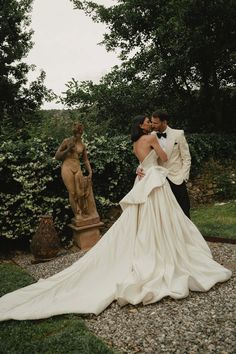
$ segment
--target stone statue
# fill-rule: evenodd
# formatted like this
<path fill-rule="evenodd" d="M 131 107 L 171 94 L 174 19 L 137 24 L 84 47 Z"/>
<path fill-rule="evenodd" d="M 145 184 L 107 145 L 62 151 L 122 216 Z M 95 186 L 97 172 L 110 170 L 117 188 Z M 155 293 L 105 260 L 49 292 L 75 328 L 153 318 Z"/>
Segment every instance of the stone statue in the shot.
<path fill-rule="evenodd" d="M 79 123 L 75 123 L 73 130 L 73 136 L 65 139 L 59 147 L 55 155 L 55 158 L 62 161 L 61 172 L 62 178 L 69 194 L 69 201 L 74 214 L 73 225 L 80 226 L 89 225 L 101 222 L 97 211 L 92 188 L 92 169 L 88 158 L 85 144 L 82 141 L 83 125 Z M 80 158 L 82 158 L 87 171 L 89 175 L 84 176 L 81 169 Z"/>

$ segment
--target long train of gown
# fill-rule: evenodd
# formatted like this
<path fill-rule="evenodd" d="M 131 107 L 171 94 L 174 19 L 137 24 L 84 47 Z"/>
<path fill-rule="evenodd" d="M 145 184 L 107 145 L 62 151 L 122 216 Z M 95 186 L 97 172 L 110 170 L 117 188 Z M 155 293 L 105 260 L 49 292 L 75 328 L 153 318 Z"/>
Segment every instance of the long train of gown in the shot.
<path fill-rule="evenodd" d="M 146 157 L 142 163 L 146 175 L 142 180 L 136 183 L 132 189 L 120 202 L 123 212 L 119 218 L 95 246 L 71 266 L 53 276 L 5 295 L 0 300 L 0 320 L 14 319 L 19 320 L 44 318 L 65 313 L 89 313 L 100 314 L 112 301 L 117 300 L 121 306 L 130 303 L 135 305 L 141 302 L 145 304 L 153 303 L 167 296 L 177 299 L 187 297 L 189 290 L 198 291 L 208 291 L 215 283 L 225 281 L 230 278 L 232 272 L 213 260 L 210 249 L 197 228 L 183 213 L 174 196 L 166 179 L 167 170 L 157 165 L 156 153 L 152 150 Z"/>

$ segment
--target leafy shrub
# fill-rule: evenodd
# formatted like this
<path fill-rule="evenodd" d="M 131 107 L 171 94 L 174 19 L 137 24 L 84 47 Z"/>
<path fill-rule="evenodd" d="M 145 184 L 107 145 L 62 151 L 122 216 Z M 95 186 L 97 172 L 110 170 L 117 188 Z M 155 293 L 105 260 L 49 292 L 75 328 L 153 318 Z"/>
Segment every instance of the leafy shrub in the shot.
<path fill-rule="evenodd" d="M 236 198 L 236 165 L 234 160 L 226 159 L 217 160 L 212 158 L 210 158 L 202 162 L 197 175 L 191 178 L 188 184 L 189 194 L 192 206 L 207 203 L 211 203 L 216 201 L 227 200 L 232 200 Z"/>
<path fill-rule="evenodd" d="M 217 195 L 218 199 L 225 200 L 229 198 L 230 196 L 230 199 L 236 199 L 236 171 L 233 171 L 233 169 L 228 171 L 230 172 L 227 174 L 226 175 L 224 170 L 224 174 L 220 174 L 220 173 L 216 176 L 217 190 Z"/>
<path fill-rule="evenodd" d="M 206 134 L 192 134 L 187 136 L 187 140 L 189 144 L 192 159 L 191 172 L 192 177 L 198 173 L 200 168 L 203 161 L 206 161 L 212 158 L 216 160 L 228 160 L 226 159 L 235 160 L 236 158 L 236 135 L 228 135 Z"/>
<path fill-rule="evenodd" d="M 112 202 L 118 202 L 132 186 L 134 181 L 137 164 L 137 160 L 132 152 L 132 146 L 129 137 L 125 136 L 118 136 L 112 137 L 102 136 L 100 137 L 94 137 L 91 141 L 86 143 L 90 158 L 90 161 L 93 169 L 94 177 L 93 179 L 94 183 L 94 190 L 96 195 L 108 199 Z"/>
<path fill-rule="evenodd" d="M 35 138 L 33 140 L 24 142 L 20 141 L 7 141 L 2 144 L 0 150 L 0 194 L 2 202 L 0 205 L 0 212 L 1 218 L 0 223 L 0 227 L 2 231 L 2 237 L 9 239 L 26 238 L 30 238 L 34 232 L 39 220 L 40 215 L 45 214 L 51 214 L 58 229 L 62 229 L 65 222 L 69 220 L 68 214 L 69 208 L 68 199 L 64 190 L 64 186 L 59 178 L 60 171 L 60 167 L 57 161 L 53 157 L 55 150 L 56 143 L 51 139 L 44 141 Z"/>

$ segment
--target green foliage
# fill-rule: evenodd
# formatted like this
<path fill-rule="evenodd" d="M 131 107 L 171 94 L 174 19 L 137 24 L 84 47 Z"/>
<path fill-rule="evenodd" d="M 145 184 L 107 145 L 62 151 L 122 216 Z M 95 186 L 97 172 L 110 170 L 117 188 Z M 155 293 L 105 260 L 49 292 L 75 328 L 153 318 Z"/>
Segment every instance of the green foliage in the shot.
<path fill-rule="evenodd" d="M 67 192 L 60 175 L 60 163 L 54 159 L 54 155 L 61 141 L 51 138 L 40 139 L 35 138 L 25 141 L 8 141 L 1 144 L 0 151 L 0 195 L 2 202 L 0 206 L 0 219 L 1 239 L 31 239 L 38 225 L 40 214 L 51 214 L 58 231 L 63 241 L 70 235 L 67 225 L 73 215 L 69 205 Z M 99 214 L 103 217 L 109 208 L 117 203 L 132 187 L 138 162 L 132 151 L 132 146 L 129 136 L 125 135 L 111 136 L 104 135 L 102 136 L 94 135 L 90 138 L 84 136 L 93 172 L 93 188 Z M 192 176 L 199 173 L 203 161 L 207 161 L 211 158 L 226 161 L 230 155 L 231 160 L 235 161 L 236 141 L 235 136 L 203 135 L 194 134 L 187 136 L 192 156 Z M 231 189 L 221 183 L 219 188 L 226 198 L 233 198 L 233 183 Z M 225 175 L 225 181 L 229 178 Z"/>
<path fill-rule="evenodd" d="M 147 78 L 135 77 L 136 72 L 125 65 L 123 68 L 114 67 L 112 71 L 101 79 L 99 84 L 95 84 L 90 81 L 78 83 L 74 79 L 68 83 L 66 92 L 62 102 L 73 109 L 77 108 L 81 112 L 80 117 L 80 121 L 90 122 L 89 131 L 98 129 L 99 124 L 103 126 L 103 131 L 108 132 L 108 135 L 129 133 L 130 127 L 130 122 L 133 117 L 141 113 L 150 113 L 157 107 L 149 102 L 159 102 L 159 96 L 155 87 L 151 88 Z M 149 112 L 146 111 L 148 106 Z"/>
<path fill-rule="evenodd" d="M 220 237 L 232 239 L 236 239 L 236 225 L 235 221 L 236 209 L 236 201 L 225 203 L 217 203 L 214 205 L 209 205 L 197 207 L 192 209 L 191 213 L 191 217 L 193 221 L 197 226 L 201 232 L 205 236 Z"/>
<path fill-rule="evenodd" d="M 89 354 L 93 353 L 100 354 L 111 354 L 114 352 L 106 346 L 101 340 L 93 335 L 86 327 L 83 321 L 75 315 L 65 315 L 38 321 L 9 321 L 0 323 L 0 352 L 6 354 L 11 354 L 52 353 L 58 353 L 62 354 L 67 353 Z M 1 295 L 17 289 L 21 287 L 29 285 L 34 282 L 31 276 L 26 273 L 16 266 L 11 264 L 0 264 Z"/>
<path fill-rule="evenodd" d="M 120 135 L 112 137 L 105 136 L 95 137 L 86 144 L 89 154 L 94 176 L 93 179 L 95 194 L 100 197 L 104 197 L 113 202 L 119 201 L 132 186 L 134 181 L 137 164 L 137 160 L 132 152 L 132 146 L 129 137 Z"/>
<path fill-rule="evenodd" d="M 40 136 L 41 139 L 46 139 L 50 137 L 59 142 L 63 140 L 66 136 L 70 136 L 74 122 L 81 121 L 79 112 L 75 110 L 41 110 L 38 112 L 39 119 L 30 124 L 25 127 L 25 132 L 29 138 L 36 138 Z"/>
<path fill-rule="evenodd" d="M 234 18 L 236 14 L 236 4 L 231 0 L 210 1 L 198 0 L 187 1 L 183 0 L 164 1 L 160 0 L 139 1 L 135 0 L 122 0 L 108 7 L 103 6 L 91 1 L 71 0 L 77 9 L 81 9 L 95 21 L 105 23 L 110 32 L 105 33 L 103 43 L 109 51 L 119 49 L 122 64 L 120 68 L 116 67 L 96 85 L 88 81 L 80 84 L 73 80 L 69 83 L 64 102 L 71 107 L 76 107 L 82 110 L 94 108 L 98 113 L 99 120 L 109 122 L 109 128 L 116 129 L 116 122 L 121 123 L 120 127 L 125 131 L 130 117 L 145 111 L 151 112 L 161 106 L 167 107 L 169 112 L 175 117 L 175 125 L 185 128 L 192 132 L 199 132 L 207 129 L 212 132 L 236 132 L 230 123 L 235 110 L 235 41 Z"/>
<path fill-rule="evenodd" d="M 50 99 L 53 93 L 44 86 L 45 73 L 42 71 L 38 78 L 27 86 L 27 74 L 35 67 L 21 61 L 26 56 L 33 45 L 31 39 L 33 32 L 30 28 L 30 15 L 32 8 L 32 0 L 7 0 L 9 1 L 0 0 L 0 19 L 1 23 L 0 30 L 0 41 L 1 45 L 0 56 L 0 107 L 1 127 L 0 131 L 3 136 L 11 136 L 22 133 L 21 130 L 27 122 L 34 117 L 33 113 L 40 107 L 45 98 Z"/>
<path fill-rule="evenodd" d="M 219 171 L 215 171 L 216 173 L 216 177 L 215 178 L 217 186 L 218 186 L 217 191 L 217 196 L 218 200 L 227 200 L 229 195 L 231 199 L 232 198 L 236 199 L 236 167 L 234 170 L 232 169 L 227 173 L 221 174 L 223 173 L 217 173 Z M 227 167 L 229 168 L 229 166 L 227 166 L 224 171 L 225 173 L 227 171 Z"/>
<path fill-rule="evenodd" d="M 79 122 L 83 124 L 85 130 L 84 137 L 87 139 L 93 139 L 93 136 L 96 136 L 101 129 L 98 123 L 97 119 L 96 112 L 88 110 L 88 111 L 83 113 L 76 109 L 67 109 L 63 110 L 41 110 L 36 113 L 39 115 L 39 119 L 37 121 L 35 120 L 29 124 L 24 128 L 25 135 L 30 139 L 39 137 L 42 139 L 46 139 L 50 137 L 59 142 L 63 141 L 64 138 L 71 135 L 72 130 L 74 123 Z M 103 130 L 107 132 L 106 125 L 107 124 L 103 124 Z"/>
<path fill-rule="evenodd" d="M 11 239 L 22 238 L 31 238 L 38 224 L 40 215 L 45 214 L 49 214 L 53 215 L 55 226 L 62 230 L 64 223 L 69 220 L 69 207 L 66 193 L 64 193 L 64 186 L 59 178 L 60 170 L 59 163 L 53 158 L 57 145 L 54 140 L 49 138 L 44 141 L 35 138 L 30 141 L 25 142 L 21 141 L 7 141 L 2 144 L 0 150 L 0 193 L 2 202 L 0 208 L 1 219 L 0 226 L 3 237 Z"/>
<path fill-rule="evenodd" d="M 215 160 L 221 160 L 226 162 L 228 159 L 235 160 L 236 158 L 236 135 L 229 135 L 207 134 L 188 134 L 187 137 L 190 149 L 192 161 L 191 172 L 192 176 L 196 175 L 199 171 L 203 161 L 206 161 L 212 158 Z"/>

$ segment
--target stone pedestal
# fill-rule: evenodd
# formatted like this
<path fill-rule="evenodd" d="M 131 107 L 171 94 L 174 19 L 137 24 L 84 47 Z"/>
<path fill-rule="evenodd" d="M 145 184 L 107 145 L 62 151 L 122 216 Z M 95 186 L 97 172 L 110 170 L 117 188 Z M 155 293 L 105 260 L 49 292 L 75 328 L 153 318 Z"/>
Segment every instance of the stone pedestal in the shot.
<path fill-rule="evenodd" d="M 81 226 L 73 222 L 73 218 L 72 223 L 68 225 L 73 231 L 73 240 L 74 244 L 80 248 L 82 250 L 88 250 L 94 246 L 100 239 L 101 238 L 99 229 L 104 223 L 99 221 L 98 223 L 93 224 L 89 224 Z"/>

